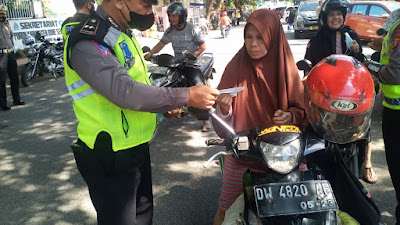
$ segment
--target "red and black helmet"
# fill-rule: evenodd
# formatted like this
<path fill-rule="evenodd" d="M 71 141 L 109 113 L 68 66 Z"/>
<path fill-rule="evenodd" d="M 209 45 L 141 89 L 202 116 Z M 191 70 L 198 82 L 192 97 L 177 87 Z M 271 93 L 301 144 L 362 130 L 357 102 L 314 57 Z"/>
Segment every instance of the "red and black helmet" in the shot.
<path fill-rule="evenodd" d="M 331 55 L 318 63 L 310 72 L 306 81 L 306 101 L 307 99 L 306 110 L 308 119 L 313 128 L 326 139 L 332 142 L 339 143 L 346 143 L 354 141 L 362 137 L 369 128 L 370 119 L 374 102 L 374 83 L 371 75 L 365 67 L 357 60 L 352 57 L 344 55 Z"/>

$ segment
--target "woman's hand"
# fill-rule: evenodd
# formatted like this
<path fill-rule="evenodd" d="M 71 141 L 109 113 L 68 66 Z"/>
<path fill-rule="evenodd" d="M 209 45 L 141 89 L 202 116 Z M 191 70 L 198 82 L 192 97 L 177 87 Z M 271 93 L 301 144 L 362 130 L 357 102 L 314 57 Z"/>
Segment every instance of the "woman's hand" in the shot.
<path fill-rule="evenodd" d="M 278 109 L 274 114 L 273 121 L 271 121 L 275 124 L 285 124 L 292 123 L 293 121 L 293 117 L 291 112 L 285 112 L 280 109 Z"/>
<path fill-rule="evenodd" d="M 353 44 L 350 48 L 353 53 L 354 51 L 354 54 L 358 54 L 360 50 L 359 44 L 358 44 L 356 40 L 353 40 L 351 43 Z"/>
<path fill-rule="evenodd" d="M 218 105 L 221 110 L 222 114 L 226 115 L 228 114 L 232 104 L 232 98 L 231 94 L 225 93 L 219 95 L 216 100 L 216 104 Z"/>

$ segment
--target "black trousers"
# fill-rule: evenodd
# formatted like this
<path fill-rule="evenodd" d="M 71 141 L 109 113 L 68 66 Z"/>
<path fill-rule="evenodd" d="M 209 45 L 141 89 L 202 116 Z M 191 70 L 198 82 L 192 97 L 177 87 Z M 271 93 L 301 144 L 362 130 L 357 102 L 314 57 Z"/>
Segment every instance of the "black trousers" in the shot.
<path fill-rule="evenodd" d="M 22 100 L 20 99 L 19 90 L 19 82 L 17 66 L 15 55 L 12 51 L 11 53 L 6 54 L 2 53 L 0 53 L 0 107 L 6 106 L 7 104 L 6 91 L 6 76 L 7 72 L 10 79 L 11 90 L 14 102 Z"/>
<path fill-rule="evenodd" d="M 97 139 L 93 150 L 90 149 L 80 140 L 72 147 L 77 165 L 80 172 L 88 187 L 90 196 L 97 213 L 97 220 L 99 225 L 151 225 L 153 214 L 153 201 L 150 158 L 148 143 L 144 144 L 125 150 L 113 152 L 111 146 L 111 139 L 109 135 L 105 133 L 100 133 Z"/>
<path fill-rule="evenodd" d="M 396 215 L 396 221 L 397 219 L 396 225 L 400 225 L 400 162 L 400 153 L 399 140 L 398 142 L 399 136 L 398 130 L 400 127 L 400 110 L 394 110 L 384 107 L 383 112 L 382 125 L 382 129 L 385 147 L 386 158 L 391 179 L 396 193 L 397 205 L 395 213 Z"/>

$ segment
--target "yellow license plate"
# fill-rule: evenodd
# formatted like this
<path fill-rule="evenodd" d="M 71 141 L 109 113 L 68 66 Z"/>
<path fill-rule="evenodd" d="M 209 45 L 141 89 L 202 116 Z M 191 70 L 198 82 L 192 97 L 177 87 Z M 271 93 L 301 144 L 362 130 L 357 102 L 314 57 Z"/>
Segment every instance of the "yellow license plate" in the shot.
<path fill-rule="evenodd" d="M 320 27 L 316 26 L 312 26 L 311 25 L 310 30 L 316 30 Z"/>

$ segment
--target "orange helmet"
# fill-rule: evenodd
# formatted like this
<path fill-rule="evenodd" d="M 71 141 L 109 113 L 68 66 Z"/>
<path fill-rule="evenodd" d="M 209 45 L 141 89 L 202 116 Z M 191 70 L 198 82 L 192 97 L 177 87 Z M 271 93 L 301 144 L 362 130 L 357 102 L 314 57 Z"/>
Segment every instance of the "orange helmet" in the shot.
<path fill-rule="evenodd" d="M 358 61 L 352 57 L 344 55 L 332 55 L 320 61 L 311 71 L 306 81 L 306 101 L 307 99 L 306 110 L 308 119 L 313 128 L 326 139 L 332 142 L 339 143 L 346 143 L 354 141 L 362 137 L 369 127 L 370 119 L 374 102 L 374 83 L 371 75 L 365 67 Z"/>

